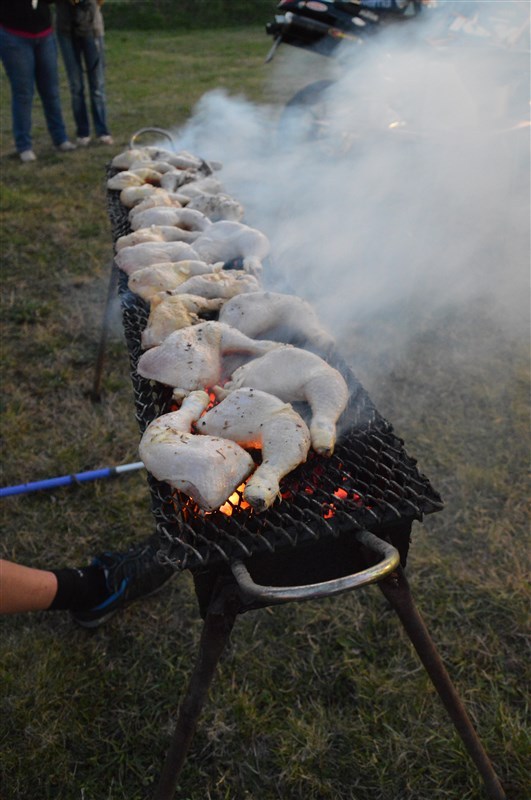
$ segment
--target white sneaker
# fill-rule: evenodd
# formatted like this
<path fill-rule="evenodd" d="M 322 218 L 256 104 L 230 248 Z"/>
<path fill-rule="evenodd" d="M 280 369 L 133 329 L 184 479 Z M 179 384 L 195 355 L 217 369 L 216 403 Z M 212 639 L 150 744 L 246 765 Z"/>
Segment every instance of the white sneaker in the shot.
<path fill-rule="evenodd" d="M 72 151 L 76 149 L 76 145 L 71 142 L 67 140 L 57 146 L 57 150 L 61 152 L 67 152 Z"/>
<path fill-rule="evenodd" d="M 91 140 L 91 136 L 88 136 L 84 137 L 77 137 L 76 142 L 78 146 L 84 147 L 88 146 Z"/>
<path fill-rule="evenodd" d="M 103 135 L 99 137 L 99 142 L 106 145 L 111 145 L 115 142 L 114 141 L 111 135 Z"/>
<path fill-rule="evenodd" d="M 24 163 L 31 162 L 35 161 L 37 158 L 34 152 L 31 149 L 20 152 L 19 155 L 20 160 Z"/>

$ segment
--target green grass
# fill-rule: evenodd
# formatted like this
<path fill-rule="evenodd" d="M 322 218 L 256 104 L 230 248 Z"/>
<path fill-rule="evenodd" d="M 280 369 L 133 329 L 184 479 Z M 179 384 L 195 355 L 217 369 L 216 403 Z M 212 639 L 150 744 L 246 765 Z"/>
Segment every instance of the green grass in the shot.
<path fill-rule="evenodd" d="M 52 152 L 38 104 L 35 108 L 35 165 L 20 165 L 12 155 L 7 84 L 1 74 L 2 290 L 2 486 L 136 460 L 138 439 L 126 352 L 118 316 L 113 321 L 102 380 L 102 403 L 90 402 L 112 251 L 105 195 L 105 167 L 111 155 L 126 147 L 132 132 L 146 125 L 174 127 L 185 122 L 203 91 L 220 86 L 256 101 L 273 101 L 262 59 L 270 44 L 260 28 L 190 33 L 111 31 L 107 34 L 108 94 L 115 148 L 94 147 L 61 157 Z M 474 308 L 424 319 L 406 348 L 395 354 L 391 323 L 382 316 L 353 327 L 351 361 L 382 413 L 389 418 L 447 503 L 444 511 L 415 526 L 408 568 L 414 596 L 512 800 L 527 800 L 529 793 L 528 691 L 529 687 L 528 500 L 528 344 L 500 329 L 487 306 Z M 480 781 L 399 624 L 376 588 L 321 601 L 266 609 L 240 616 L 215 680 L 178 787 L 178 800 L 479 800 L 485 796 Z M 156 597 L 134 605 L 93 636 L 75 627 L 66 613 L 17 615 L 0 620 L 0 739 L 3 799 L 31 800 L 142 800 L 151 796 L 168 746 L 177 707 L 195 658 L 201 626 L 191 577 L 184 573 Z M 3 556 L 41 567 L 81 564 L 105 547 L 123 548 L 153 532 L 145 475 L 137 473 L 115 480 L 2 500 Z M 444 367 L 434 353 L 445 352 Z"/>

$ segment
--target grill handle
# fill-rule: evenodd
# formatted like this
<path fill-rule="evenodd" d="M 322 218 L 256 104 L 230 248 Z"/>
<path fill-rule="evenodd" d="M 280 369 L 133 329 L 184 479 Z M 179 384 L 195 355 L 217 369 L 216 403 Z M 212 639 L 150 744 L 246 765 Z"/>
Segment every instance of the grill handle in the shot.
<path fill-rule="evenodd" d="M 157 136 L 165 138 L 169 140 L 172 145 L 176 144 L 175 143 L 172 134 L 168 131 L 164 129 L 156 127 L 143 127 L 135 132 L 131 137 L 129 145 L 130 149 L 141 146 L 138 143 L 138 139 L 142 136 L 147 133 L 154 134 Z"/>
<path fill-rule="evenodd" d="M 365 530 L 359 530 L 354 533 L 355 539 L 374 554 L 380 556 L 381 560 L 376 564 L 353 574 L 323 582 L 305 585 L 293 586 L 264 586 L 255 583 L 245 565 L 239 560 L 232 562 L 231 568 L 238 585 L 244 594 L 254 599 L 278 603 L 313 599 L 331 596 L 381 580 L 400 565 L 400 557 L 398 551 L 394 546 Z"/>

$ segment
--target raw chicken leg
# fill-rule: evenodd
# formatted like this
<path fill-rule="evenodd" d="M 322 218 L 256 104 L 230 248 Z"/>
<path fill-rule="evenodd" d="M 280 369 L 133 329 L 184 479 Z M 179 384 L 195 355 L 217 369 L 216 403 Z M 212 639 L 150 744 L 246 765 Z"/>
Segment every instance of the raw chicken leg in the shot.
<path fill-rule="evenodd" d="M 191 245 L 184 242 L 145 242 L 123 248 L 115 256 L 115 261 L 120 269 L 130 275 L 136 270 L 153 264 L 174 262 L 186 260 L 201 260 Z"/>
<path fill-rule="evenodd" d="M 255 291 L 261 287 L 257 278 L 243 270 L 222 270 L 214 273 L 195 275 L 176 287 L 173 293 L 186 293 L 199 295 L 208 298 L 231 298 L 242 293 Z"/>
<path fill-rule="evenodd" d="M 313 449 L 319 454 L 328 456 L 332 454 L 336 438 L 336 422 L 346 406 L 349 394 L 347 385 L 340 373 L 315 354 L 295 347 L 282 346 L 236 369 L 230 381 L 217 393 L 219 397 L 225 397 L 227 392 L 243 387 L 252 387 L 272 394 L 287 402 L 305 401 L 311 406 L 312 416 L 310 430 Z"/>
<path fill-rule="evenodd" d="M 235 329 L 218 322 L 209 321 L 175 331 L 168 336 L 161 344 L 143 353 L 138 362 L 137 371 L 143 377 L 155 380 L 173 387 L 175 396 L 183 396 L 193 390 L 210 388 L 219 382 L 221 377 L 222 355 L 241 352 L 253 355 L 261 355 L 270 349 L 280 347 L 278 343 L 263 340 L 259 341 L 250 339 Z"/>
<path fill-rule="evenodd" d="M 268 254 L 270 245 L 266 236 L 258 230 L 238 222 L 223 220 L 218 222 L 211 223 L 194 243 L 194 247 L 200 258 L 207 261 L 215 261 L 222 260 L 226 262 L 233 259 L 251 256 L 262 259 Z"/>
<path fill-rule="evenodd" d="M 217 311 L 223 303 L 222 299 L 209 300 L 199 296 L 189 294 L 177 295 L 169 295 L 163 291 L 152 296 L 150 300 L 151 305 L 149 319 L 141 337 L 142 347 L 146 350 L 161 343 L 174 331 L 200 322 L 200 314 L 211 311 Z"/>
<path fill-rule="evenodd" d="M 154 225 L 159 226 L 176 226 L 188 231 L 198 231 L 203 232 L 213 224 L 201 211 L 185 208 L 180 208 L 163 205 L 139 211 L 134 206 L 129 213 L 129 219 L 131 227 L 133 231 Z"/>
<path fill-rule="evenodd" d="M 279 480 L 306 459 L 310 444 L 310 434 L 304 421 L 289 405 L 270 394 L 250 388 L 245 388 L 234 391 L 218 405 L 214 407 L 198 420 L 196 427 L 199 433 L 221 436 L 233 440 L 244 447 L 262 447 L 262 461 L 246 484 L 243 496 L 246 501 L 258 511 L 263 511 L 271 505 L 279 493 Z"/>
<path fill-rule="evenodd" d="M 180 410 L 163 415 L 152 421 L 143 434 L 139 447 L 139 454 L 147 469 L 157 480 L 164 481 L 189 496 L 205 511 L 212 511 L 220 507 L 253 470 L 254 462 L 250 455 L 237 444 L 229 440 L 206 435 L 202 436 L 191 433 L 192 424 L 208 405 L 209 398 L 205 391 L 192 392 L 184 401 Z"/>
<path fill-rule="evenodd" d="M 146 242 L 160 242 L 183 241 L 190 244 L 201 234 L 197 231 L 190 231 L 174 226 L 165 225 L 161 226 L 152 225 L 152 226 L 138 229 L 117 239 L 115 246 L 117 252 L 127 247 Z"/>
<path fill-rule="evenodd" d="M 186 206 L 187 209 L 194 209 L 202 212 L 212 221 L 226 220 L 239 221 L 244 217 L 244 210 L 241 204 L 229 195 L 221 193 L 213 195 L 206 193 L 202 193 L 193 197 Z"/>
<path fill-rule="evenodd" d="M 128 281 L 128 287 L 145 300 L 149 302 L 154 295 L 160 292 L 169 292 L 175 289 L 195 275 L 212 274 L 222 269 L 224 263 L 212 264 L 207 264 L 201 261 L 185 260 L 174 263 L 167 263 L 155 264 L 139 269 L 131 274 Z M 198 294 L 190 292 L 189 294 Z"/>
<path fill-rule="evenodd" d="M 264 336 L 286 342 L 297 343 L 291 339 L 303 340 L 304 344 L 312 344 L 326 352 L 334 345 L 333 337 L 323 328 L 312 306 L 304 300 L 293 295 L 270 292 L 252 292 L 242 294 L 227 301 L 220 312 L 219 320 L 233 326 L 253 338 Z"/>

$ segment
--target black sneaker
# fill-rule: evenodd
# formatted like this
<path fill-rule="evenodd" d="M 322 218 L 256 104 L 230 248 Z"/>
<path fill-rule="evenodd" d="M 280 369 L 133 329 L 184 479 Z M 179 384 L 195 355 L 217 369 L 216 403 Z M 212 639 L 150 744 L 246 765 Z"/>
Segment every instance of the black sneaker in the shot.
<path fill-rule="evenodd" d="M 175 571 L 171 566 L 160 564 L 157 559 L 157 549 L 152 543 L 145 543 L 140 546 L 121 553 L 106 552 L 95 557 L 92 564 L 104 570 L 109 595 L 103 602 L 91 609 L 71 612 L 74 621 L 81 626 L 87 628 L 96 628 L 103 624 L 116 612 L 140 597 L 147 597 L 155 593 L 171 578 Z"/>

